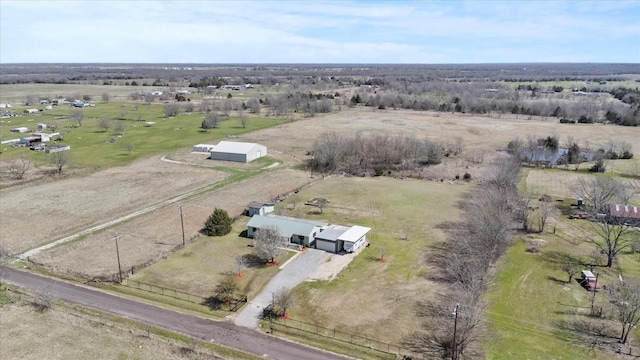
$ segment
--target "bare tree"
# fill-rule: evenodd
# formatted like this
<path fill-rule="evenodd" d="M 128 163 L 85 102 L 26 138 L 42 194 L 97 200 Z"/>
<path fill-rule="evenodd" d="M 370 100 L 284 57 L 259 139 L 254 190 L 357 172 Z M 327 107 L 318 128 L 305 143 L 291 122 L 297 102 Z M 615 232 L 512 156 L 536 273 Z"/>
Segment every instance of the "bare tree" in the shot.
<path fill-rule="evenodd" d="M 99 118 L 98 121 L 98 126 L 105 129 L 105 132 L 107 132 L 111 126 L 111 119 L 107 118 Z"/>
<path fill-rule="evenodd" d="M 133 149 L 133 145 L 130 141 L 126 141 L 123 146 L 128 155 L 130 155 Z"/>
<path fill-rule="evenodd" d="M 188 113 L 192 113 L 194 109 L 194 104 L 191 102 L 187 102 L 185 105 L 185 112 Z"/>
<path fill-rule="evenodd" d="M 294 211 L 297 207 L 297 204 L 298 206 L 300 200 L 298 195 L 296 194 L 294 194 L 289 197 L 289 198 L 292 208 Z"/>
<path fill-rule="evenodd" d="M 241 105 L 238 109 L 238 114 L 240 119 L 241 125 L 244 128 L 246 128 L 247 124 L 247 117 Z"/>
<path fill-rule="evenodd" d="M 611 214 L 607 213 L 598 215 L 589 223 L 597 235 L 594 237 L 588 235 L 584 237 L 586 242 L 593 245 L 597 250 L 607 258 L 606 267 L 611 267 L 616 256 L 621 252 L 632 247 L 633 241 L 633 237 L 628 235 L 635 231 L 634 227 L 629 223 Z"/>
<path fill-rule="evenodd" d="M 81 127 L 84 119 L 84 113 L 80 110 L 76 110 L 72 112 L 70 116 L 71 118 L 75 123 L 78 127 Z"/>
<path fill-rule="evenodd" d="M 286 244 L 286 241 L 281 234 L 279 229 L 275 226 L 266 226 L 257 231 L 254 236 L 254 248 L 257 256 L 273 264 L 275 258 L 283 252 L 283 248 Z"/>
<path fill-rule="evenodd" d="M 640 283 L 633 281 L 626 280 L 619 285 L 611 287 L 612 302 L 616 310 L 615 315 L 617 320 L 621 325 L 622 329 L 620 337 L 620 341 L 622 344 L 626 344 L 630 333 L 640 322 Z"/>
<path fill-rule="evenodd" d="M 10 173 L 11 177 L 15 180 L 22 180 L 29 169 L 31 165 L 31 160 L 25 157 L 19 157 L 21 158 L 11 161 L 7 167 L 7 171 Z"/>
<path fill-rule="evenodd" d="M 258 114 L 260 114 L 260 104 L 257 98 L 250 98 L 246 103 L 247 108 L 250 109 L 251 113 Z"/>
<path fill-rule="evenodd" d="M 102 99 L 104 103 L 105 102 L 108 103 L 110 99 L 110 94 L 108 92 L 104 92 L 102 95 Z"/>
<path fill-rule="evenodd" d="M 379 242 L 376 247 L 380 256 L 379 255 L 379 260 L 382 261 L 384 260 L 384 256 L 385 256 L 387 252 L 387 248 L 385 244 L 380 242 Z"/>
<path fill-rule="evenodd" d="M 59 151 L 50 154 L 50 159 L 51 163 L 55 165 L 57 169 L 58 174 L 61 174 L 63 170 L 63 167 L 67 165 L 70 161 L 70 156 L 68 152 L 69 151 Z"/>
<path fill-rule="evenodd" d="M 201 125 L 201 128 L 205 129 L 208 131 L 213 128 L 217 128 L 218 127 L 220 122 L 221 122 L 221 115 L 217 113 L 213 112 L 209 112 L 205 117 Z"/>
<path fill-rule="evenodd" d="M 568 258 L 563 261 L 559 263 L 558 264 L 559 269 L 560 269 L 566 273 L 568 277 L 567 283 L 571 283 L 572 280 L 575 275 L 579 273 L 582 266 L 580 262 L 574 259 L 573 259 Z"/>
<path fill-rule="evenodd" d="M 607 212 L 607 207 L 609 203 L 616 202 L 626 203 L 634 193 L 634 189 L 629 184 L 613 178 L 602 176 L 592 176 L 590 177 L 581 177 L 574 186 L 574 191 L 577 196 L 584 199 L 586 209 L 594 215 Z"/>
<path fill-rule="evenodd" d="M 147 105 L 149 105 L 155 100 L 155 96 L 151 93 L 146 93 L 144 96 L 145 101 Z"/>
<path fill-rule="evenodd" d="M 120 134 L 124 136 L 125 134 L 126 129 L 126 125 L 125 121 L 121 120 L 116 122 L 116 129 Z"/>
<path fill-rule="evenodd" d="M 237 254 L 235 257 L 235 261 L 236 275 L 242 275 L 242 271 L 246 268 L 247 262 L 245 256 L 242 254 Z"/>
<path fill-rule="evenodd" d="M 280 316 L 285 316 L 287 309 L 294 305 L 294 297 L 290 289 L 283 287 L 274 294 L 275 302 L 273 305 L 274 309 Z"/>
<path fill-rule="evenodd" d="M 545 228 L 548 219 L 551 215 L 553 210 L 552 205 L 548 203 L 548 202 L 544 200 L 540 202 L 540 205 L 536 213 L 537 213 L 537 218 L 538 232 L 543 232 Z"/>
<path fill-rule="evenodd" d="M 179 104 L 175 103 L 170 103 L 172 104 L 166 104 L 164 107 L 164 111 L 165 117 L 170 117 L 177 116 L 179 113 L 180 108 Z"/>

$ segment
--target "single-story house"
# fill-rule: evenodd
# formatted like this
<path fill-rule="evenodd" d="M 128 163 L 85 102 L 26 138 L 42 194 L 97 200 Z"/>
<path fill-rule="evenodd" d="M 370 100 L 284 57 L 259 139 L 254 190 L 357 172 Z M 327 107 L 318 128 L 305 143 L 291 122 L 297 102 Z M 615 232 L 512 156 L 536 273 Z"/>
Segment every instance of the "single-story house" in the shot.
<path fill-rule="evenodd" d="M 39 110 L 37 109 L 26 109 L 22 112 L 25 114 L 35 114 L 39 113 Z"/>
<path fill-rule="evenodd" d="M 219 160 L 241 162 L 249 162 L 267 155 L 267 150 L 266 146 L 255 143 L 220 141 L 211 152 L 210 160 Z"/>
<path fill-rule="evenodd" d="M 10 130 L 11 132 L 18 133 L 25 133 L 29 131 L 30 130 L 26 127 L 18 127 Z"/>
<path fill-rule="evenodd" d="M 315 236 L 315 248 L 335 253 L 338 253 L 342 251 L 353 252 L 366 244 L 366 234 L 372 229 L 370 228 L 356 225 L 349 227 L 338 225 L 331 225 Z"/>
<path fill-rule="evenodd" d="M 254 215 L 247 225 L 247 236 L 252 239 L 256 232 L 265 227 L 271 226 L 277 228 L 284 239 L 291 243 L 298 244 L 308 247 L 313 247 L 315 244 L 315 236 L 328 226 L 328 223 L 303 219 L 272 215 Z"/>
<path fill-rule="evenodd" d="M 192 152 L 201 153 L 210 153 L 215 147 L 214 145 L 210 144 L 196 144 L 198 145 L 194 145 L 193 148 Z"/>
<path fill-rule="evenodd" d="M 70 150 L 70 146 L 68 145 L 49 145 L 48 147 L 47 145 L 45 152 L 48 153 L 53 153 Z"/>
<path fill-rule="evenodd" d="M 248 204 L 248 216 L 251 217 L 255 215 L 265 215 L 274 211 L 275 204 L 269 202 L 267 203 L 263 202 L 253 201 Z"/>

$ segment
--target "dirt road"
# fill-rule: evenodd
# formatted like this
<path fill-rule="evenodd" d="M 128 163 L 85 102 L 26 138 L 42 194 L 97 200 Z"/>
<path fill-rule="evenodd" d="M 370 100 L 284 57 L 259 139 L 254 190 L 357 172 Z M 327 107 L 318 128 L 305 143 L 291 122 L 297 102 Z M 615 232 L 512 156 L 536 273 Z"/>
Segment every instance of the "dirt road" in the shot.
<path fill-rule="evenodd" d="M 258 355 L 267 359 L 296 360 L 302 359 L 313 360 L 349 359 L 348 358 L 277 338 L 243 327 L 226 322 L 218 322 L 161 308 L 127 299 L 122 298 L 98 291 L 45 277 L 8 268 L 2 267 L 2 281 L 40 293 L 46 293 L 56 298 L 105 311 L 131 319 L 192 336 L 201 339 Z"/>

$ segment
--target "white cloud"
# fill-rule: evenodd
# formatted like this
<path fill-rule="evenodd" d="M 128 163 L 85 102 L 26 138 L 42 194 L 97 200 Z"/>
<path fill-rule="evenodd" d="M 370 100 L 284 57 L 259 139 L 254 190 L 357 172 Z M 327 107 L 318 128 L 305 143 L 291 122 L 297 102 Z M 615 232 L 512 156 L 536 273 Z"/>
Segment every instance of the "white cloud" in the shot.
<path fill-rule="evenodd" d="M 549 61 L 561 57 L 569 61 L 605 61 L 640 62 L 640 24 L 637 20 L 640 3 L 632 1 L 596 2 L 516 1 L 423 2 L 269 1 L 41 1 L 4 1 L 0 2 L 0 62 L 315 62 L 370 62 L 381 63 L 450 62 Z"/>

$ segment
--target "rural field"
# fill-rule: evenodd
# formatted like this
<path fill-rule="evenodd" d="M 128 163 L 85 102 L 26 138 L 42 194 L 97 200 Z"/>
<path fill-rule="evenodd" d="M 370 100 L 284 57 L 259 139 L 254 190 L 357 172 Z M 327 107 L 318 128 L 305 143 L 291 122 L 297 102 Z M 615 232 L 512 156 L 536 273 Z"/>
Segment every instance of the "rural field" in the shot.
<path fill-rule="evenodd" d="M 486 116 L 401 110 L 381 110 L 358 106 L 337 112 L 288 122 L 271 118 L 251 129 L 242 129 L 234 119 L 216 135 L 197 133 L 196 121 L 179 117 L 194 130 L 162 151 L 159 143 L 145 148 L 139 159 L 77 177 L 69 177 L 54 181 L 35 181 L 0 189 L 2 217 L 11 221 L 1 239 L 13 252 L 23 251 L 151 206 L 193 190 L 194 196 L 150 211 L 135 218 L 35 255 L 31 260 L 51 270 L 85 278 L 112 276 L 117 271 L 112 236 L 119 235 L 123 271 L 136 267 L 131 279 L 207 296 L 223 276 L 233 270 L 233 256 L 250 252 L 247 239 L 237 237 L 247 219 L 236 220 L 232 234 L 220 239 L 198 234 L 206 219 L 216 207 L 226 209 L 232 217 L 239 215 L 250 201 L 267 201 L 282 195 L 284 200 L 276 204 L 277 213 L 347 225 L 354 224 L 371 227 L 370 245 L 332 281 L 305 282 L 293 290 L 297 303 L 290 310 L 294 319 L 399 345 L 423 322 L 415 312 L 418 301 L 435 297 L 443 291 L 442 284 L 429 279 L 428 248 L 440 245 L 446 239 L 441 224 L 465 217 L 456 206 L 476 185 L 486 179 L 488 165 L 505 154 L 501 151 L 516 137 L 557 135 L 561 143 L 569 135 L 581 144 L 601 145 L 612 139 L 630 142 L 635 153 L 640 152 L 640 128 L 597 124 L 558 124 L 557 119 L 507 115 Z M 493 268 L 497 275 L 488 292 L 488 335 L 478 347 L 490 359 L 508 359 L 529 351 L 542 354 L 537 358 L 571 359 L 589 357 L 603 360 L 612 354 L 572 345 L 583 340 L 561 325 L 571 320 L 560 303 L 583 308 L 589 305 L 587 294 L 577 283 L 559 284 L 563 274 L 543 260 L 547 253 L 574 251 L 576 247 L 563 237 L 569 222 L 557 211 L 549 222 L 557 224 L 558 234 L 546 231 L 535 238 L 545 240 L 538 254 L 524 252 L 530 239 L 524 236 Z M 445 143 L 461 137 L 465 148 L 462 155 L 444 158 L 441 164 L 417 170 L 408 178 L 389 176 L 376 177 L 322 176 L 304 167 L 315 139 L 325 131 L 365 135 L 408 135 Z M 269 147 L 269 158 L 249 165 L 227 165 L 190 154 L 190 145 L 230 135 L 239 140 L 260 143 Z M 527 169 L 523 182 L 527 190 L 563 199 L 572 198 L 571 184 L 577 177 L 594 175 L 568 170 Z M 249 295 L 257 294 L 275 270 L 249 267 L 240 287 Z M 624 254 L 620 260 L 620 270 L 638 269 L 638 255 Z M 301 203 L 317 196 L 331 200 L 322 212 Z M 633 165 L 619 161 L 614 166 L 638 184 Z M 183 206 L 187 244 L 183 249 L 178 206 Z M 577 252 L 585 257 L 591 250 L 582 243 Z M 454 180 L 466 172 L 472 176 L 469 182 Z M 536 292 L 538 288 L 553 289 L 553 296 Z M 615 278 L 614 271 L 604 273 L 604 282 Z M 139 126 L 137 136 L 143 140 L 146 130 Z M 174 127 L 164 124 L 165 137 Z M 97 126 L 93 123 L 92 130 L 105 137 Z M 524 336 L 533 331 L 537 335 L 529 340 Z M 161 162 L 161 156 L 178 163 Z M 38 214 L 38 226 L 34 226 L 34 214 Z M 547 331 L 561 336 L 546 336 Z"/>
<path fill-rule="evenodd" d="M 107 315 L 92 311 L 55 304 L 51 309 L 43 312 L 38 311 L 27 303 L 27 299 L 22 298 L 3 305 L 0 309 L 0 325 L 2 329 L 0 336 L 4 354 L 11 354 L 12 358 L 29 359 L 59 359 L 82 358 L 117 359 L 161 359 L 176 360 L 199 359 L 253 359 L 253 357 L 223 349 L 214 349 L 212 345 L 177 335 L 170 337 L 151 327 L 144 328 L 137 324 L 119 320 Z M 24 341 L 24 334 L 38 334 L 31 337 L 28 345 Z M 19 294 L 9 294 L 13 298 L 19 298 Z"/>

